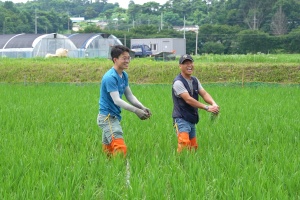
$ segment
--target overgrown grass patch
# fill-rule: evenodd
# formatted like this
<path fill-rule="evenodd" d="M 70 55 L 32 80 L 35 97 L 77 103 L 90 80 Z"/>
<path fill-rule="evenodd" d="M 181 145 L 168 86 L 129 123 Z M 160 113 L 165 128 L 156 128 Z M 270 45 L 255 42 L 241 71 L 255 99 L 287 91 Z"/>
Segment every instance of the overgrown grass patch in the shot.
<path fill-rule="evenodd" d="M 300 74 L 299 55 L 288 54 L 286 55 L 257 54 L 253 55 L 206 55 L 194 56 L 195 62 L 195 66 L 194 75 L 201 78 L 205 83 L 218 82 L 267 82 L 274 83 L 278 82 L 283 83 L 300 83 Z M 88 59 L 58 58 L 51 59 L 39 58 L 33 58 L 31 59 L 1 59 L 0 66 L 0 82 L 11 83 L 29 82 L 29 83 L 60 82 L 99 82 L 106 71 L 114 65 L 111 60 L 102 58 Z M 175 76 L 179 73 L 178 61 L 179 57 L 175 60 L 166 62 L 162 61 L 156 61 L 152 58 L 136 58 L 131 61 L 128 71 L 130 74 L 130 80 L 135 83 L 141 83 L 170 84 Z"/>

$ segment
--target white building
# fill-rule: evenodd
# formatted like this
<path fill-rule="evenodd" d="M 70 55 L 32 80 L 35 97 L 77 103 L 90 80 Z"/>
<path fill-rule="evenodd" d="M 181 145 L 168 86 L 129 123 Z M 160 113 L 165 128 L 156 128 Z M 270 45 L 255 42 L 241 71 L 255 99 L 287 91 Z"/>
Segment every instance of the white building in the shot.
<path fill-rule="evenodd" d="M 152 50 L 153 55 L 154 54 L 157 54 L 163 52 L 173 52 L 176 56 L 180 56 L 186 54 L 186 40 L 183 38 L 150 38 L 148 39 L 131 39 L 131 45 L 136 44 L 145 44 L 149 46 Z"/>

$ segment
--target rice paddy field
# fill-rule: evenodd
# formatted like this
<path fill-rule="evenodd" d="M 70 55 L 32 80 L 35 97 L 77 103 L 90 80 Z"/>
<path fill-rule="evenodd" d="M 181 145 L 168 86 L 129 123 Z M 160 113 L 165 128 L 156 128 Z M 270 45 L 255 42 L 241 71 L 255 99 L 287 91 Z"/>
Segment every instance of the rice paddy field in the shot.
<path fill-rule="evenodd" d="M 1 83 L 0 114 L 0 170 L 1 176 L 0 199 L 108 199 L 155 199 L 194 199 L 278 199 L 283 200 L 300 199 L 300 111 L 300 84 L 289 85 L 253 83 L 244 85 L 224 83 L 214 84 L 203 84 L 205 88 L 214 98 L 221 108 L 220 116 L 213 121 L 209 113 L 200 110 L 201 119 L 197 126 L 197 135 L 199 147 L 197 152 L 184 152 L 177 154 L 177 139 L 173 127 L 171 115 L 172 109 L 171 84 L 131 84 L 132 91 L 144 105 L 151 109 L 153 116 L 148 120 L 142 121 L 134 114 L 124 110 L 122 123 L 125 141 L 128 147 L 128 154 L 126 159 L 118 157 L 109 160 L 102 151 L 101 136 L 102 132 L 95 122 L 98 112 L 99 83 Z"/>

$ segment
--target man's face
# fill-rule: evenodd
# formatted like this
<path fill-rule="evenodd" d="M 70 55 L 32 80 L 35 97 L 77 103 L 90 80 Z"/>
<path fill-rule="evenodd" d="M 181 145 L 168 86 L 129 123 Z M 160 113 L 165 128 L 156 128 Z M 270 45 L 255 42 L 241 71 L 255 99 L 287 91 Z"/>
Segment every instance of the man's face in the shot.
<path fill-rule="evenodd" d="M 185 60 L 181 65 L 180 63 L 180 68 L 182 73 L 189 76 L 190 75 L 193 73 L 194 65 L 194 63 L 193 62 L 189 60 Z"/>
<path fill-rule="evenodd" d="M 129 53 L 127 52 L 123 52 L 119 57 L 114 59 L 115 63 L 115 65 L 119 67 L 121 69 L 128 69 L 129 63 L 131 59 Z"/>

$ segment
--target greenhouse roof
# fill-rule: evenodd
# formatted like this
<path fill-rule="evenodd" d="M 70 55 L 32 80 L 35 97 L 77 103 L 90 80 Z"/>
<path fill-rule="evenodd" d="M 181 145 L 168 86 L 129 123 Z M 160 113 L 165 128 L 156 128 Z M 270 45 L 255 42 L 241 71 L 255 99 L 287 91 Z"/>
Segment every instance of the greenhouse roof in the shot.
<path fill-rule="evenodd" d="M 116 37 L 110 34 L 104 33 L 76 33 L 74 34 L 66 35 L 75 45 L 77 48 L 82 49 L 86 48 L 86 45 L 90 43 L 91 41 L 92 40 L 96 38 L 103 38 L 108 39 L 108 38 L 116 40 L 119 40 Z M 116 43 L 120 43 L 120 44 L 122 43 L 118 42 Z"/>
<path fill-rule="evenodd" d="M 86 43 L 91 39 L 95 37 L 95 36 L 99 36 L 101 34 L 91 33 L 81 34 L 75 33 L 77 34 L 72 34 L 67 37 L 74 43 L 77 48 L 84 48 Z"/>
<path fill-rule="evenodd" d="M 41 35 L 39 34 L 10 34 L 8 35 L 2 35 L 0 41 L 0 48 L 4 49 L 15 48 L 33 48 L 32 44 L 35 39 Z"/>

